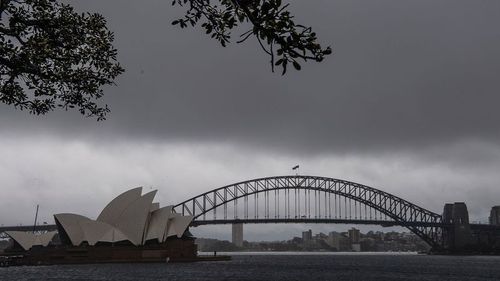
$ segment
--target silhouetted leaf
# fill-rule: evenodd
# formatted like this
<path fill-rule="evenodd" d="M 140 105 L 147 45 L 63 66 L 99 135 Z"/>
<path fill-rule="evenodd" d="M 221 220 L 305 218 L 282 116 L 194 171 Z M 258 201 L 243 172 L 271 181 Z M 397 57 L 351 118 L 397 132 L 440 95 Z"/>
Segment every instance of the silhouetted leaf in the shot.
<path fill-rule="evenodd" d="M 301 70 L 301 68 L 300 64 L 295 61 L 293 61 L 293 65 L 296 70 Z"/>

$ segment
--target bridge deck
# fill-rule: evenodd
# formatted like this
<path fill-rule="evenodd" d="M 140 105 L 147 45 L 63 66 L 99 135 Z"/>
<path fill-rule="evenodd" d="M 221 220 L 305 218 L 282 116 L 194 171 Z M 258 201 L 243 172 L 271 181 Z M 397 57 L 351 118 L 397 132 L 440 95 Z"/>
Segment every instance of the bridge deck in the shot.
<path fill-rule="evenodd" d="M 191 223 L 191 226 L 213 225 L 220 224 L 236 224 L 240 223 L 247 224 L 257 224 L 280 223 L 303 223 L 326 224 L 353 224 L 376 225 L 380 225 L 384 227 L 401 226 L 411 226 L 434 227 L 444 227 L 445 225 L 441 223 L 421 222 L 400 222 L 385 220 L 371 220 L 349 219 L 321 219 L 301 218 L 297 218 L 279 219 L 270 218 L 268 219 L 227 219 L 205 220 L 196 220 Z"/>

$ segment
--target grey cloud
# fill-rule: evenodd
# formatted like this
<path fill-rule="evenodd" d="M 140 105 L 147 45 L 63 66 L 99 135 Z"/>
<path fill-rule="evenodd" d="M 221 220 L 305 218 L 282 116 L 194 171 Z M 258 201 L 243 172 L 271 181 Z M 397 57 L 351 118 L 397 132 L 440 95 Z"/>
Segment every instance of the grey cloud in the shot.
<path fill-rule="evenodd" d="M 225 141 L 272 149 L 321 153 L 325 151 L 364 151 L 424 147 L 472 138 L 498 143 L 499 132 L 498 119 L 500 59 L 497 54 L 500 44 L 499 18 L 496 13 L 500 5 L 496 2 L 445 1 L 438 3 L 431 1 L 372 1 L 318 1 L 313 4 L 300 1 L 291 1 L 298 21 L 313 25 L 323 42 L 333 44 L 335 55 L 320 64 L 307 63 L 303 71 L 282 77 L 278 74 L 271 74 L 266 55 L 258 50 L 255 42 L 223 49 L 197 29 L 181 30 L 169 25 L 171 20 L 182 14 L 182 9 L 171 7 L 168 1 L 131 2 L 118 5 L 99 1 L 73 2 L 82 10 L 102 11 L 115 33 L 121 59 L 128 72 L 119 79 L 118 86 L 107 89 L 106 101 L 113 109 L 108 121 L 97 125 L 91 120 L 81 120 L 77 113 L 56 113 L 39 120 L 0 106 L 2 127 L 8 126 L 19 132 L 32 127 L 64 135 L 153 139 L 157 141 Z"/>

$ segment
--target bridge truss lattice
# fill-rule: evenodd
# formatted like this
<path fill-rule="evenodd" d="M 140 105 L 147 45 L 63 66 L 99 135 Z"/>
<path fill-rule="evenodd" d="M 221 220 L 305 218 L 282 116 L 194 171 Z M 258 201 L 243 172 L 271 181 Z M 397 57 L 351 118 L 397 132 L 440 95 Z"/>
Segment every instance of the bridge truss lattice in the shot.
<path fill-rule="evenodd" d="M 250 180 L 229 185 L 209 191 L 182 202 L 174 207 L 177 213 L 194 216 L 192 226 L 212 224 L 237 223 L 326 223 L 375 224 L 389 226 L 395 225 L 406 227 L 434 248 L 441 248 L 443 244 L 442 237 L 443 226 L 442 221 L 442 216 L 389 193 L 364 185 L 339 179 L 313 176 L 294 175 L 270 177 Z"/>

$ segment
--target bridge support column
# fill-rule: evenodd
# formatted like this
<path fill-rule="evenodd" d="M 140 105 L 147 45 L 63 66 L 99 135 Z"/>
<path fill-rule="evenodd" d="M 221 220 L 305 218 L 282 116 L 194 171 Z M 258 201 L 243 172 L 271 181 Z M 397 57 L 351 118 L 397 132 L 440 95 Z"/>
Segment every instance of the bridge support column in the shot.
<path fill-rule="evenodd" d="M 491 208 L 489 220 L 490 225 L 500 226 L 500 206 L 495 206 Z"/>
<path fill-rule="evenodd" d="M 237 223 L 239 224 L 233 224 L 232 227 L 232 243 L 237 246 L 240 247 L 244 246 L 243 245 L 243 224 L 241 223 Z"/>
<path fill-rule="evenodd" d="M 467 207 L 464 202 L 457 202 L 453 204 L 449 203 L 444 206 L 443 217 L 443 223 L 452 225 L 443 230 L 443 237 L 446 249 L 452 251 L 463 251 L 466 247 L 471 245 L 472 240 L 472 236 Z"/>

